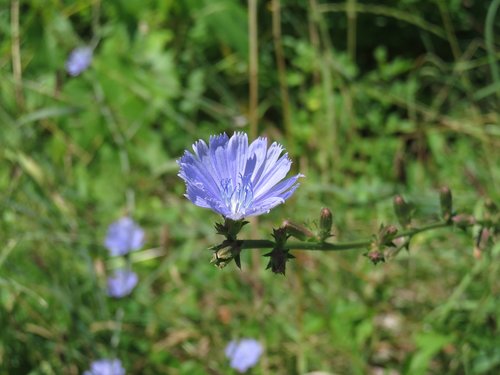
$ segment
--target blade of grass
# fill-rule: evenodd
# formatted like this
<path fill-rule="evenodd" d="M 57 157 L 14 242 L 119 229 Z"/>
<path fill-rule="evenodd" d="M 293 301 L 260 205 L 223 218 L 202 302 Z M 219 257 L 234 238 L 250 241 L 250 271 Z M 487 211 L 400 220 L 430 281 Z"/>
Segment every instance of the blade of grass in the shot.
<path fill-rule="evenodd" d="M 494 24 L 495 18 L 498 8 L 500 5 L 500 0 L 493 0 L 488 10 L 486 18 L 485 27 L 485 40 L 486 46 L 488 53 L 488 60 L 490 67 L 492 78 L 495 83 L 499 89 L 498 89 L 496 93 L 499 100 L 500 98 L 500 75 L 497 62 L 495 57 L 494 36 Z"/>
<path fill-rule="evenodd" d="M 393 18 L 412 24 L 437 36 L 443 39 L 447 40 L 446 33 L 441 28 L 426 21 L 417 15 L 402 11 L 386 6 L 362 4 L 355 4 L 354 7 L 355 12 L 360 13 L 366 13 L 384 16 Z M 322 13 L 330 12 L 345 13 L 348 11 L 348 4 L 322 4 L 318 6 L 318 11 Z"/>

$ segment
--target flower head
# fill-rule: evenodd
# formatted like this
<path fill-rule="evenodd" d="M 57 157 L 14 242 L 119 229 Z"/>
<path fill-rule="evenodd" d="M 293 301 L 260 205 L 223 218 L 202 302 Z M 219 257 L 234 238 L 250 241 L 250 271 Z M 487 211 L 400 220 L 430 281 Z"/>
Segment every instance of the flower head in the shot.
<path fill-rule="evenodd" d="M 188 151 L 177 161 L 180 167 L 179 176 L 185 181 L 187 190 L 185 196 L 197 206 L 209 208 L 227 218 L 234 220 L 239 220 L 245 217 L 254 216 L 266 213 L 289 198 L 299 185 L 297 181 L 301 174 L 283 180 L 286 176 L 292 163 L 287 154 L 281 155 L 283 147 L 275 142 L 268 148 L 266 138 L 260 137 L 249 145 L 247 135 L 237 131 L 230 139 L 225 133 L 217 136 L 211 136 L 208 145 L 201 139 L 193 145 L 194 154 Z"/>
<path fill-rule="evenodd" d="M 76 47 L 70 54 L 66 63 L 66 69 L 68 73 L 72 76 L 77 76 L 85 70 L 87 69 L 91 62 L 93 53 L 92 49 L 89 47 Z"/>
<path fill-rule="evenodd" d="M 84 375 L 125 375 L 125 370 L 122 366 L 120 360 L 116 359 L 103 359 L 92 362 L 90 370 L 84 372 Z"/>
<path fill-rule="evenodd" d="M 230 360 L 230 366 L 234 369 L 241 373 L 245 372 L 251 367 L 255 365 L 258 361 L 263 351 L 262 345 L 257 341 L 253 339 L 243 339 L 239 341 L 232 341 L 227 345 L 225 349 L 225 353 L 226 357 Z"/>
<path fill-rule="evenodd" d="M 117 269 L 112 276 L 108 277 L 107 285 L 108 287 L 107 291 L 109 296 L 116 298 L 121 298 L 129 295 L 138 283 L 138 278 L 137 274 L 132 271 L 125 269 Z"/>
<path fill-rule="evenodd" d="M 113 256 L 124 255 L 134 250 L 138 250 L 143 244 L 144 236 L 144 232 L 130 217 L 123 217 L 110 225 L 108 229 L 104 244 Z"/>

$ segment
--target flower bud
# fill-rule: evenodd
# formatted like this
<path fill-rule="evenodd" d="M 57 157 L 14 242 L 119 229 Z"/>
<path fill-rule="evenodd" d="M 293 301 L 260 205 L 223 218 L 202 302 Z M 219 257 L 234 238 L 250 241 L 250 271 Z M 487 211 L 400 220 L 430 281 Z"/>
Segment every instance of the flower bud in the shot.
<path fill-rule="evenodd" d="M 448 222 L 451 220 L 452 216 L 452 194 L 450 189 L 446 186 L 445 186 L 440 189 L 440 197 L 441 213 L 444 220 Z"/>
<path fill-rule="evenodd" d="M 393 201 L 394 209 L 396 215 L 400 224 L 403 228 L 407 228 L 410 224 L 411 220 L 411 206 L 404 200 L 402 196 L 398 195 L 396 196 L 395 196 Z"/>
<path fill-rule="evenodd" d="M 287 234 L 298 239 L 304 242 L 307 238 L 311 238 L 315 235 L 308 229 L 303 226 L 300 225 L 292 222 L 288 220 L 286 220 L 282 223 L 281 227 L 285 230 Z"/>
<path fill-rule="evenodd" d="M 240 258 L 241 248 L 241 243 L 237 241 L 224 240 L 221 244 L 210 247 L 209 250 L 215 251 L 210 262 L 215 265 L 219 268 L 223 268 L 233 260 L 236 262 L 237 267 L 241 269 L 241 262 Z"/>
<path fill-rule="evenodd" d="M 381 262 L 385 262 L 385 257 L 382 251 L 380 251 L 377 247 L 373 248 L 368 252 L 364 254 L 374 265 L 376 265 Z"/>
<path fill-rule="evenodd" d="M 378 235 L 378 244 L 381 245 L 394 245 L 392 242 L 398 231 L 397 227 L 393 225 L 386 225 L 388 226 L 381 225 Z"/>
<path fill-rule="evenodd" d="M 321 209 L 320 217 L 320 221 L 319 230 L 320 228 L 319 237 L 321 242 L 325 241 L 328 237 L 332 236 L 331 232 L 333 220 L 333 217 L 330 209 L 326 208 L 326 207 Z"/>
<path fill-rule="evenodd" d="M 215 250 L 210 263 L 214 264 L 219 268 L 223 268 L 233 260 L 233 256 L 230 247 L 225 247 L 223 248 Z"/>

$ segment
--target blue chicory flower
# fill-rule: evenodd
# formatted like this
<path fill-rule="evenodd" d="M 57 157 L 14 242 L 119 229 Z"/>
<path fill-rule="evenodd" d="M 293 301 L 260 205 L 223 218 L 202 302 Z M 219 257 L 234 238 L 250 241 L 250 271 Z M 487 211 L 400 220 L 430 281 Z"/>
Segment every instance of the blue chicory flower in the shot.
<path fill-rule="evenodd" d="M 95 361 L 91 364 L 90 370 L 85 371 L 83 375 L 125 375 L 125 370 L 122 366 L 120 360 L 116 359 L 103 359 Z"/>
<path fill-rule="evenodd" d="M 230 360 L 230 366 L 234 369 L 241 373 L 245 372 L 251 367 L 255 365 L 258 361 L 263 352 L 263 348 L 261 344 L 257 341 L 253 339 L 242 339 L 238 341 L 232 341 L 227 345 L 225 349 L 225 353 L 226 357 Z"/>
<path fill-rule="evenodd" d="M 230 138 L 225 134 L 210 137 L 209 146 L 201 139 L 193 145 L 194 154 L 188 151 L 177 161 L 180 167 L 179 175 L 185 182 L 187 191 L 185 196 L 197 206 L 209 208 L 229 219 L 237 220 L 266 213 L 289 198 L 299 185 L 297 181 L 301 174 L 283 180 L 289 171 L 292 163 L 287 154 L 281 155 L 283 147 L 275 141 L 268 149 L 267 144 L 267 138 L 261 136 L 249 145 L 247 134 L 238 131 Z"/>
<path fill-rule="evenodd" d="M 123 217 L 110 225 L 108 229 L 104 244 L 110 252 L 112 256 L 125 255 L 134 250 L 137 250 L 143 246 L 144 236 L 144 232 L 130 217 Z"/>
<path fill-rule="evenodd" d="M 93 53 L 92 48 L 88 47 L 76 47 L 70 54 L 66 63 L 66 69 L 68 73 L 72 76 L 77 76 L 88 68 L 92 60 Z"/>
<path fill-rule="evenodd" d="M 137 274 L 130 270 L 126 269 L 119 269 L 114 272 L 112 276 L 108 277 L 107 284 L 108 287 L 107 292 L 110 297 L 121 298 L 129 295 L 138 283 L 138 278 Z"/>

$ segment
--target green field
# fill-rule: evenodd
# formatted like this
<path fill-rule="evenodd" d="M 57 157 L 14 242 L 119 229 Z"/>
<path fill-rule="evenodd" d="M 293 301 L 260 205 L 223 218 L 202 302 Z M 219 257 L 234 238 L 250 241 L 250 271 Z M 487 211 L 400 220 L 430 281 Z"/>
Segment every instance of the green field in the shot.
<path fill-rule="evenodd" d="M 224 240 L 213 228 L 222 218 L 208 209 L 197 207 L 184 197 L 185 189 L 176 161 L 196 140 L 222 133 L 247 132 L 251 141 L 260 135 L 283 144 L 293 162 L 291 174 L 304 173 L 297 191 L 286 203 L 253 220 L 241 230 L 240 239 L 272 239 L 271 232 L 288 218 L 317 232 L 321 207 L 331 208 L 334 220 L 332 243 L 371 239 L 382 224 L 399 224 L 393 209 L 393 197 L 399 194 L 413 206 L 412 228 L 440 221 L 439 187 L 452 188 L 454 214 L 473 215 L 480 224 L 488 213 L 484 203 L 500 205 L 500 0 L 351 0 L 325 2 L 321 0 L 123 0 L 0 0 L 0 375 L 82 374 L 98 358 L 119 358 L 127 374 L 236 374 L 223 351 L 230 341 L 248 337 L 260 341 L 264 352 L 248 375 L 353 375 L 500 374 L 500 226 L 497 213 L 487 242 L 476 240 L 483 226 L 476 224 L 462 230 L 455 225 L 421 233 L 412 239 L 410 249 L 375 266 L 363 255 L 369 248 L 335 252 L 292 250 L 285 277 L 266 270 L 265 250 L 242 250 L 240 271 L 233 262 L 221 270 L 210 263 L 212 252 L 206 249 Z M 111 257 L 103 242 L 110 224 L 126 214 L 133 218 L 145 232 L 144 246 L 127 257 Z M 140 280 L 131 295 L 112 299 L 106 293 L 107 276 L 129 261 Z M 75 48 L 85 46 L 92 48 L 91 64 L 76 76 L 67 73 L 67 59 Z"/>

